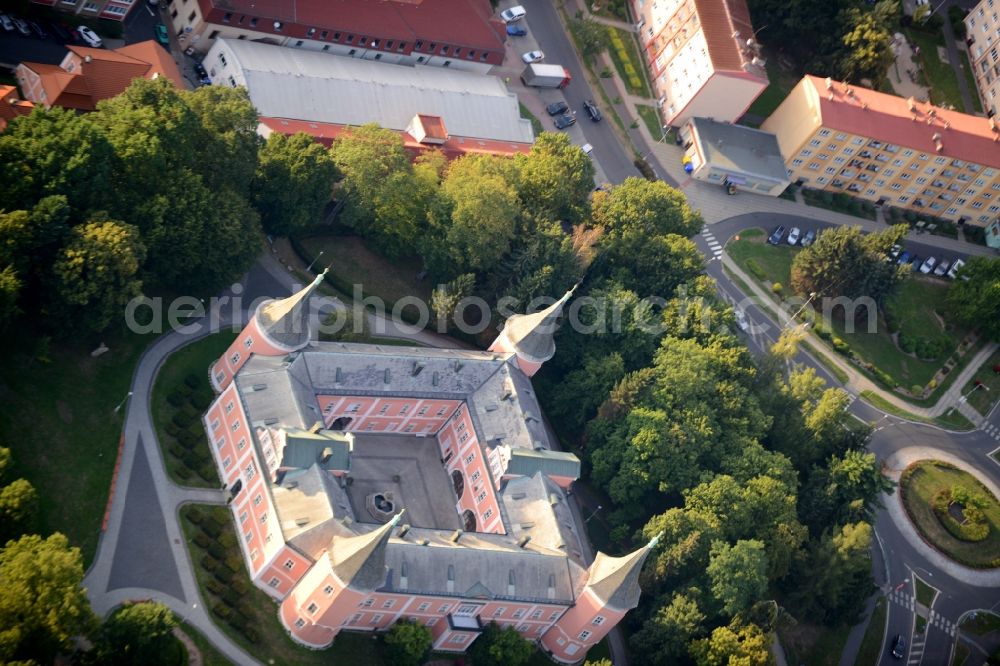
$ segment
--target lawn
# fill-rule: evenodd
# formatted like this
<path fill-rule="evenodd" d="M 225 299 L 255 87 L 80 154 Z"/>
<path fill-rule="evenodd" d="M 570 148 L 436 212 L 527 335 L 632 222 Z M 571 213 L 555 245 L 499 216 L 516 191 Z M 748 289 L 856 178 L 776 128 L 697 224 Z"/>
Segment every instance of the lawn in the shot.
<path fill-rule="evenodd" d="M 544 131 L 542 123 L 524 104 L 519 102 L 520 112 L 521 117 L 530 121 L 534 133 L 536 137 Z"/>
<path fill-rule="evenodd" d="M 923 461 L 912 465 L 905 470 L 901 479 L 900 490 L 904 505 L 911 519 L 924 538 L 940 551 L 959 562 L 973 567 L 986 568 L 1000 565 L 1000 502 L 970 474 L 946 464 Z M 937 492 L 960 484 L 987 497 L 989 503 L 984 512 L 990 531 L 984 540 L 975 542 L 959 540 L 947 531 L 932 508 L 931 501 Z"/>
<path fill-rule="evenodd" d="M 186 388 L 185 379 L 192 375 L 199 380 L 196 393 L 200 394 L 202 400 L 211 399 L 212 393 L 208 379 L 208 369 L 211 363 L 221 356 L 236 337 L 236 333 L 226 330 L 191 343 L 169 356 L 157 373 L 151 399 L 151 409 L 158 440 L 169 475 L 179 485 L 212 488 L 219 487 L 219 478 L 210 457 L 199 465 L 192 466 L 185 463 L 182 456 L 187 455 L 184 448 L 167 429 L 176 426 L 168 426 L 182 409 L 169 403 L 168 396 L 180 390 L 190 391 L 193 387 Z M 200 422 L 200 413 L 204 411 L 193 405 L 190 409 L 196 412 L 190 427 L 198 436 L 198 442 L 191 448 L 199 448 L 209 454 L 207 441 Z M 200 468 L 204 471 L 204 476 L 196 473 Z"/>
<path fill-rule="evenodd" d="M 837 666 L 850 632 L 850 626 L 845 625 L 832 628 L 801 622 L 792 627 L 779 630 L 779 636 L 789 664 L 807 664 L 811 666 Z"/>
<path fill-rule="evenodd" d="M 746 112 L 749 115 L 765 118 L 770 117 L 800 79 L 790 73 L 783 71 L 776 56 L 765 53 L 767 56 L 765 65 L 769 81 L 769 85 L 756 99 Z"/>
<path fill-rule="evenodd" d="M 368 249 L 362 239 L 356 236 L 325 235 L 303 238 L 300 243 L 312 259 L 323 253 L 317 265 L 330 265 L 330 274 L 334 277 L 333 284 L 348 296 L 353 296 L 354 286 L 358 285 L 365 296 L 377 296 L 385 300 L 387 310 L 391 308 L 391 304 L 406 296 L 415 296 L 428 303 L 434 286 L 427 280 L 419 281 L 415 278 L 423 269 L 421 260 L 416 257 L 389 260 Z"/>
<path fill-rule="evenodd" d="M 976 613 L 974 619 L 970 614 L 961 626 L 961 631 L 978 636 L 983 636 L 992 632 L 1000 631 L 1000 615 L 984 611 Z"/>
<path fill-rule="evenodd" d="M 781 283 L 784 287 L 788 286 L 792 261 L 799 250 L 784 243 L 777 246 L 772 246 L 766 243 L 766 233 L 759 229 L 746 229 L 726 245 L 726 250 L 738 265 L 762 282 L 773 283 Z"/>
<path fill-rule="evenodd" d="M 1000 349 L 991 355 L 962 390 L 962 395 L 967 395 L 968 404 L 974 408 L 981 414 L 985 416 L 989 414 L 994 405 L 1000 397 L 1000 375 L 992 370 L 1000 363 Z M 985 388 L 975 389 L 975 380 L 981 381 Z"/>
<path fill-rule="evenodd" d="M 885 400 L 878 394 L 872 391 L 866 390 L 861 392 L 860 397 L 874 407 L 888 414 L 892 414 L 910 420 L 939 425 L 950 430 L 961 431 L 970 431 L 975 429 L 974 425 L 960 413 L 954 410 L 950 410 L 936 419 L 930 419 L 916 414 L 912 414 L 904 409 L 899 408 Z"/>
<path fill-rule="evenodd" d="M 914 573 L 914 580 L 916 591 L 916 598 L 917 602 L 929 608 L 931 607 L 937 595 L 937 590 L 932 587 Z"/>
<path fill-rule="evenodd" d="M 881 654 L 881 648 L 886 626 L 887 616 L 886 601 L 884 597 L 879 597 L 870 619 L 855 662 L 859 666 L 875 666 L 879 661 Z"/>
<path fill-rule="evenodd" d="M 983 111 L 981 102 L 971 66 L 967 53 L 963 50 L 959 49 L 961 64 L 966 81 L 973 103 L 973 109 L 966 109 L 966 113 L 980 113 Z"/>
<path fill-rule="evenodd" d="M 639 115 L 649 131 L 654 140 L 660 140 L 663 136 L 663 131 L 660 117 L 655 107 L 650 105 L 636 104 L 635 107 Z"/>
<path fill-rule="evenodd" d="M 64 533 L 73 545 L 81 548 L 85 568 L 93 562 L 119 445 L 123 415 L 113 411 L 127 394 L 137 359 L 152 337 L 123 332 L 107 334 L 102 340 L 111 350 L 96 358 L 89 355 L 102 339 L 49 344 L 46 338 L 33 337 L 30 332 L 13 332 L 8 343 L 8 354 L 0 370 L 0 445 L 11 448 L 14 460 L 12 478 L 24 477 L 34 485 L 39 497 L 38 532 L 44 535 L 57 531 Z"/>
<path fill-rule="evenodd" d="M 214 647 L 201 632 L 192 626 L 184 622 L 178 618 L 179 627 L 196 645 L 201 655 L 203 666 L 233 666 L 233 663 Z"/>
<path fill-rule="evenodd" d="M 952 666 L 962 666 L 970 653 L 969 649 L 962 641 L 957 641 L 951 663 Z"/>
<path fill-rule="evenodd" d="M 940 106 L 949 105 L 960 111 L 964 109 L 955 72 L 949 63 L 941 61 L 936 47 L 943 46 L 942 34 L 938 33 L 934 35 L 907 27 L 904 31 L 909 39 L 920 48 L 920 55 L 918 59 L 922 66 L 930 88 L 930 98 L 933 103 Z"/>
<path fill-rule="evenodd" d="M 608 30 L 610 41 L 608 52 L 623 83 L 630 94 L 639 96 L 649 99 L 653 97 L 646 79 L 645 65 L 639 53 L 634 34 L 625 30 L 609 26 Z"/>

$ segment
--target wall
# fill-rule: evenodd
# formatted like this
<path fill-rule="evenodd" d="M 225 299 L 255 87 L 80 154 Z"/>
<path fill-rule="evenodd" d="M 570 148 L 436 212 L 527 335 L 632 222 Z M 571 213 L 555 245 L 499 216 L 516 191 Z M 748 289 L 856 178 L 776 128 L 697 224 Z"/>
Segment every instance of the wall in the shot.
<path fill-rule="evenodd" d="M 490 481 L 490 477 L 483 451 L 485 447 L 480 445 L 467 406 L 463 405 L 438 433 L 438 439 L 447 472 L 450 480 L 453 472 L 457 471 L 463 475 L 463 491 L 456 504 L 456 509 L 460 516 L 467 510 L 472 512 L 476 519 L 476 531 L 502 534 L 506 533 L 503 527 L 497 497 Z"/>
<path fill-rule="evenodd" d="M 709 118 L 721 122 L 734 122 L 742 116 L 760 93 L 767 87 L 767 81 L 744 75 L 728 74 L 716 71 L 705 83 L 686 106 L 678 111 L 676 115 L 667 118 L 667 124 L 678 126 L 695 117 Z"/>
<path fill-rule="evenodd" d="M 812 94 L 807 80 L 803 79 L 794 88 L 772 114 L 765 120 L 759 129 L 776 135 L 779 148 L 786 161 L 796 154 L 815 133 L 820 125 L 818 102 Z"/>
<path fill-rule="evenodd" d="M 348 424 L 338 429 L 353 432 L 436 434 L 464 401 L 441 399 L 317 395 L 317 401 L 327 428 L 340 418 L 351 419 Z"/>
<path fill-rule="evenodd" d="M 566 663 L 576 663 L 582 660 L 590 648 L 601 640 L 624 617 L 625 612 L 607 607 L 593 593 L 589 587 L 585 587 L 578 597 L 574 606 L 567 611 L 543 637 L 541 643 L 543 648 L 559 661 Z"/>
<path fill-rule="evenodd" d="M 250 358 L 251 354 L 258 354 L 268 356 L 279 356 L 289 353 L 293 349 L 275 344 L 260 330 L 256 313 L 251 319 L 227 350 L 214 364 L 211 371 L 211 380 L 213 388 L 217 392 L 230 385 L 234 376 Z"/>

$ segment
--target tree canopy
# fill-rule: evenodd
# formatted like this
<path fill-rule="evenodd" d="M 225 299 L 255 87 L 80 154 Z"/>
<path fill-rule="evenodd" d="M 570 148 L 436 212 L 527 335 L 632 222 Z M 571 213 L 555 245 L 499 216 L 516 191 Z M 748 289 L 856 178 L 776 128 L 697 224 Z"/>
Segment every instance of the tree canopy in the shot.
<path fill-rule="evenodd" d="M 273 133 L 259 150 L 259 162 L 255 179 L 254 203 L 261 216 L 261 222 L 266 233 L 278 236 L 287 236 L 304 230 L 319 220 L 325 206 L 331 200 L 331 192 L 337 173 L 335 163 L 330 151 L 307 134 L 299 133 L 289 137 L 280 133 Z"/>
<path fill-rule="evenodd" d="M 127 605 L 112 614 L 100 627 L 96 637 L 93 657 L 95 662 L 100 664 L 128 666 L 136 664 L 148 664 L 152 666 L 171 666 L 174 653 L 168 648 L 175 639 L 171 633 L 178 623 L 169 608 L 161 603 L 149 601 Z"/>
<path fill-rule="evenodd" d="M 986 257 L 970 257 L 965 265 L 960 270 L 960 279 L 956 280 L 947 293 L 948 302 L 956 316 L 963 325 L 981 332 L 992 340 L 1000 340 L 1000 260 Z"/>
<path fill-rule="evenodd" d="M 418 622 L 407 620 L 400 620 L 394 624 L 386 634 L 384 640 L 386 648 L 386 656 L 391 664 L 402 666 L 419 666 L 423 664 L 432 644 L 432 634 L 429 628 Z"/>
<path fill-rule="evenodd" d="M 471 646 L 468 652 L 474 663 L 484 666 L 520 666 L 530 660 L 536 649 L 532 642 L 522 637 L 520 633 L 513 627 L 501 628 L 496 622 L 490 622 Z"/>

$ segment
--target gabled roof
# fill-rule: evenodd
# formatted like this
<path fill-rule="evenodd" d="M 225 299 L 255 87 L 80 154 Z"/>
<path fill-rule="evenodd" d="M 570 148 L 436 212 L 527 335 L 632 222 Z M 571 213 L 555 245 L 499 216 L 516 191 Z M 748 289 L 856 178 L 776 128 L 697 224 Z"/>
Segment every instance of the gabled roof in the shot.
<path fill-rule="evenodd" d="M 642 566 L 649 552 L 658 542 L 660 538 L 658 534 L 645 546 L 627 555 L 620 557 L 610 557 L 599 551 L 590 569 L 590 574 L 587 585 L 598 597 L 608 605 L 621 610 L 629 610 L 637 605 L 641 592 L 638 581 Z"/>
<path fill-rule="evenodd" d="M 537 471 L 550 476 L 556 476 L 574 478 L 579 478 L 580 472 L 580 461 L 576 455 L 570 452 L 555 451 L 544 449 L 515 448 L 511 450 L 509 463 L 506 470 L 507 474 L 526 476 L 533 476 Z"/>
<path fill-rule="evenodd" d="M 0 85 L 0 132 L 6 128 L 8 122 L 19 116 L 30 114 L 34 107 L 32 102 L 19 99 L 16 87 L 8 85 Z"/>
<path fill-rule="evenodd" d="M 384 585 L 386 579 L 385 548 L 392 530 L 400 520 L 403 512 L 395 514 L 389 522 L 370 532 L 352 537 L 334 537 L 328 554 L 334 573 L 348 586 L 364 590 L 373 590 Z"/>
<path fill-rule="evenodd" d="M 748 71 L 743 65 L 751 59 L 741 52 L 741 42 L 753 37 L 754 33 L 746 0 L 693 0 L 701 24 L 709 57 L 714 68 L 718 71 L 736 72 L 767 81 L 766 72 L 760 67 L 752 66 Z"/>

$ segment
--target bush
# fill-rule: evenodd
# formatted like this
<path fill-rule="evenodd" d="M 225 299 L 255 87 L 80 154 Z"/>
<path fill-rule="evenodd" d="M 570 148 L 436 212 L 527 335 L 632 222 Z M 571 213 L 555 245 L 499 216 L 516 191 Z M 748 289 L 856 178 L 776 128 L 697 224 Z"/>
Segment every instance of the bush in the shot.
<path fill-rule="evenodd" d="M 190 404 L 200 413 L 208 409 L 212 402 L 214 396 L 201 392 L 197 392 L 190 397 Z"/>
<path fill-rule="evenodd" d="M 207 482 L 213 482 L 218 480 L 217 474 L 214 465 L 210 464 L 206 464 L 199 467 L 197 470 L 197 475 Z"/>
<path fill-rule="evenodd" d="M 776 295 L 780 297 L 783 291 L 783 286 L 780 282 L 776 282 L 771 285 L 771 291 Z"/>
<path fill-rule="evenodd" d="M 755 259 L 751 258 L 746 260 L 746 267 L 757 279 L 762 280 L 766 280 L 766 274 L 756 261 Z"/>
<path fill-rule="evenodd" d="M 193 451 L 187 450 L 181 457 L 182 462 L 189 468 L 193 470 L 197 469 L 199 465 L 199 460 L 197 455 Z"/>
<path fill-rule="evenodd" d="M 241 629 L 241 632 L 247 640 L 251 643 L 256 644 L 259 640 L 259 635 L 255 629 L 252 626 L 248 625 Z"/>
<path fill-rule="evenodd" d="M 191 387 L 185 384 L 179 384 L 175 390 L 186 398 L 190 397 L 194 391 Z"/>
<path fill-rule="evenodd" d="M 205 517 L 204 512 L 196 506 L 192 506 L 187 510 L 186 515 L 189 521 L 196 525 L 200 525 L 203 521 Z"/>
<path fill-rule="evenodd" d="M 225 559 L 227 554 L 226 549 L 220 545 L 217 541 L 211 540 L 205 548 L 211 555 L 221 561 Z"/>
<path fill-rule="evenodd" d="M 977 542 L 985 540 L 989 534 L 990 527 L 982 511 L 970 502 L 965 504 L 959 503 L 962 507 L 966 523 L 960 523 L 950 514 L 949 509 L 953 502 L 953 489 L 943 489 L 936 494 L 932 500 L 932 507 L 939 521 L 951 535 L 960 540 L 968 542 Z"/>
<path fill-rule="evenodd" d="M 226 588 L 219 582 L 214 578 L 210 578 L 206 583 L 206 588 L 213 594 L 217 596 L 221 595 Z"/>
<path fill-rule="evenodd" d="M 215 558 L 210 555 L 206 554 L 201 558 L 200 563 L 201 565 L 206 571 L 213 572 L 217 571 L 221 565 Z"/>
<path fill-rule="evenodd" d="M 214 539 L 218 539 L 221 532 L 222 525 L 220 523 L 214 516 L 208 515 L 202 523 L 201 527 L 205 534 Z"/>
<path fill-rule="evenodd" d="M 832 334 L 830 330 L 818 324 L 814 328 L 815 333 L 822 339 L 829 342 L 832 338 Z"/>
<path fill-rule="evenodd" d="M 651 166 L 644 160 L 640 158 L 636 158 L 633 163 L 646 180 L 655 181 L 657 180 L 656 175 Z"/>
<path fill-rule="evenodd" d="M 207 381 L 207 377 L 202 377 L 194 373 L 190 373 L 185 377 L 184 382 L 185 384 L 193 389 L 197 388 Z"/>
<path fill-rule="evenodd" d="M 178 412 L 174 414 L 171 420 L 173 423 L 181 429 L 187 429 L 190 425 L 193 419 L 182 411 L 178 411 Z"/>
<path fill-rule="evenodd" d="M 224 601 L 231 607 L 235 606 L 238 602 L 240 597 L 235 591 L 228 587 L 222 591 L 222 593 L 218 596 Z"/>
<path fill-rule="evenodd" d="M 181 480 L 186 481 L 190 479 L 193 475 L 191 471 L 186 467 L 178 467 L 175 471 L 176 474 Z"/>
<path fill-rule="evenodd" d="M 850 348 L 848 344 L 842 339 L 836 336 L 832 336 L 831 343 L 835 351 L 844 355 L 850 355 Z"/>
<path fill-rule="evenodd" d="M 241 557 L 238 555 L 230 555 L 224 559 L 224 563 L 229 569 L 235 573 L 242 571 L 243 565 Z"/>
<path fill-rule="evenodd" d="M 176 439 L 179 444 L 186 450 L 189 451 L 193 450 L 199 443 L 199 438 L 194 435 L 188 430 L 183 430 L 177 434 Z"/>
<path fill-rule="evenodd" d="M 176 407 L 180 407 L 186 401 L 186 397 L 181 393 L 176 390 L 167 395 L 167 401 L 171 406 Z"/>
<path fill-rule="evenodd" d="M 600 78 L 610 78 L 614 75 L 613 74 L 610 68 L 607 67 L 603 68 L 599 74 Z"/>
<path fill-rule="evenodd" d="M 193 421 L 197 420 L 200 415 L 198 411 L 194 406 L 189 403 L 187 403 L 181 406 L 179 411 L 189 417 L 189 421 Z"/>
<path fill-rule="evenodd" d="M 230 609 L 221 603 L 217 603 L 212 605 L 211 609 L 212 613 L 224 621 L 228 620 L 231 615 Z"/>
<path fill-rule="evenodd" d="M 168 435 L 176 437 L 178 433 L 182 431 L 180 427 L 172 421 L 168 421 L 165 425 L 164 428 Z"/>
<path fill-rule="evenodd" d="M 903 332 L 900 332 L 897 337 L 897 346 L 905 353 L 909 354 L 914 352 L 916 347 L 916 340 Z"/>

